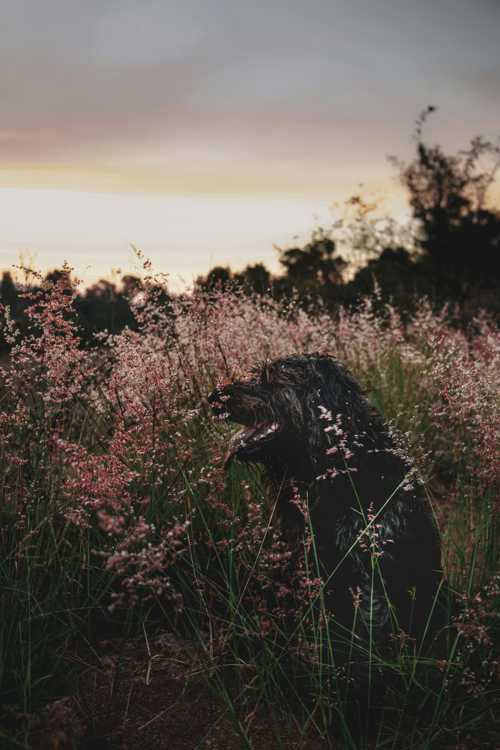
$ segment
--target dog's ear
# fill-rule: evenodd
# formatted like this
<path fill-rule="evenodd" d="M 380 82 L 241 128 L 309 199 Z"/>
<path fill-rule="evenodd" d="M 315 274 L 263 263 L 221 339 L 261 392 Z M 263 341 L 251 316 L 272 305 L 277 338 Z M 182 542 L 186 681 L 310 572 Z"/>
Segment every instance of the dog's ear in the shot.
<path fill-rule="evenodd" d="M 362 391 L 360 386 L 344 366 L 332 357 L 326 356 L 319 356 L 312 359 L 311 364 L 314 369 L 315 388 L 310 391 L 307 398 L 307 407 L 311 420 L 310 428 L 311 448 L 319 449 L 326 444 L 324 428 L 328 426 L 329 418 L 334 422 L 340 417 L 340 428 L 353 432 L 365 420 L 366 408 Z"/>
<path fill-rule="evenodd" d="M 320 404 L 334 414 L 343 413 L 349 406 L 350 401 L 361 396 L 361 392 L 360 388 L 356 382 L 348 372 L 344 366 L 332 357 L 324 356 L 319 356 L 314 361 L 314 367 L 316 376 L 316 380 L 319 385 L 320 397 L 324 401 Z"/>
<path fill-rule="evenodd" d="M 322 455 L 322 450 L 325 444 L 324 428 L 327 424 L 320 419 L 321 412 L 321 408 L 329 408 L 323 403 L 324 399 L 321 386 L 310 390 L 304 397 L 304 409 L 307 425 L 307 435 L 308 451 L 313 463 L 317 463 L 318 457 Z"/>

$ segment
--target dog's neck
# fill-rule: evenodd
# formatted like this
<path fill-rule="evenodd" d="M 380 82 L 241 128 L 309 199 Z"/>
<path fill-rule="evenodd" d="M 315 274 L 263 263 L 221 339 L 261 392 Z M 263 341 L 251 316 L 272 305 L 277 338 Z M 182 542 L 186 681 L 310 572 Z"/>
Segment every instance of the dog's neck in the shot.
<path fill-rule="evenodd" d="M 308 500 L 309 507 L 314 509 L 320 499 L 323 503 L 327 497 L 332 517 L 353 509 L 366 513 L 371 509 L 376 511 L 392 503 L 393 498 L 408 497 L 409 502 L 413 496 L 412 487 L 417 481 L 414 470 L 410 463 L 391 449 L 381 449 L 372 451 L 355 453 L 346 460 L 341 457 L 324 456 L 324 460 L 314 463 L 306 454 L 277 459 L 266 464 L 266 470 L 278 501 L 278 506 L 282 515 L 289 512 L 288 506 L 297 493 Z M 296 520 L 297 513 L 292 509 L 291 516 Z"/>

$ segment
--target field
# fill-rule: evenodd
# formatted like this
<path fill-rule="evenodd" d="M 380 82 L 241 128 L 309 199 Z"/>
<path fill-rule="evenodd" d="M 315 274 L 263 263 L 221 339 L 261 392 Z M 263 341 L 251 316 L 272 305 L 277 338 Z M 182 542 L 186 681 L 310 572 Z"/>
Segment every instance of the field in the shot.
<path fill-rule="evenodd" d="M 342 720 L 342 678 L 328 647 L 327 617 L 314 605 L 321 597 L 321 581 L 304 549 L 302 566 L 292 583 L 286 571 L 290 553 L 280 534 L 273 501 L 258 468 L 234 463 L 224 472 L 223 459 L 231 427 L 211 417 L 205 398 L 218 382 L 245 375 L 255 363 L 293 352 L 329 352 L 345 363 L 363 386 L 370 400 L 402 434 L 423 478 L 442 534 L 444 569 L 460 603 L 449 630 L 449 653 L 424 661 L 403 638 L 390 664 L 387 703 L 373 747 L 412 750 L 498 748 L 500 689 L 498 539 L 498 463 L 500 359 L 499 333 L 487 319 L 478 317 L 466 332 L 454 324 L 452 311 L 435 312 L 422 300 L 412 319 L 403 323 L 395 309 L 366 302 L 362 308 L 332 316 L 261 297 L 252 299 L 233 292 L 185 295 L 165 305 L 155 280 L 146 277 L 143 291 L 133 302 L 139 331 L 103 337 L 95 348 L 82 350 L 72 316 L 72 293 L 63 279 L 46 285 L 30 306 L 31 333 L 21 339 L 6 315 L 4 326 L 12 345 L 9 361 L 0 371 L 1 549 L 0 689 L 2 697 L 0 740 L 1 748 L 257 748 L 270 744 L 278 748 L 318 748 L 350 746 Z"/>

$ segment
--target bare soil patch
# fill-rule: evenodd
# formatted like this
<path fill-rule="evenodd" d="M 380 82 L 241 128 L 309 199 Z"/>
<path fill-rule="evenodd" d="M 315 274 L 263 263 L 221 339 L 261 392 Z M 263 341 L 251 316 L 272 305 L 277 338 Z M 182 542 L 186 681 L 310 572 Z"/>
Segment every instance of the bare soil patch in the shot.
<path fill-rule="evenodd" d="M 30 747 L 54 750 L 182 750 L 241 750 L 245 748 L 281 748 L 285 750 L 323 750 L 328 744 L 312 732 L 303 737 L 298 728 L 288 727 L 283 719 L 282 725 L 264 709 L 251 715 L 232 716 L 220 697 L 213 694 L 195 649 L 169 634 L 163 634 L 147 645 L 144 639 L 102 641 L 94 652 L 73 657 L 84 662 L 77 690 L 73 696 L 59 700 L 48 706 L 32 732 Z M 245 742 L 244 731 L 250 736 L 252 745 Z M 243 732 L 238 730 L 239 721 Z"/>

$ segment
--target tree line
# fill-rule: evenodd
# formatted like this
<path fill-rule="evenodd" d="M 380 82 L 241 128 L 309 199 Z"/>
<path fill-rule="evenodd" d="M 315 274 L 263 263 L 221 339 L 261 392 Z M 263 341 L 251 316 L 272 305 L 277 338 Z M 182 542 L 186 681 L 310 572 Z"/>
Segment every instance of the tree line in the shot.
<path fill-rule="evenodd" d="M 500 163 L 500 147 L 481 137 L 473 138 L 467 149 L 448 155 L 441 146 L 426 143 L 423 136 L 424 123 L 435 108 L 429 107 L 419 115 L 413 134 L 415 149 L 414 159 L 408 163 L 392 158 L 400 180 L 407 192 L 413 218 L 413 231 L 406 230 L 391 219 L 383 221 L 371 218 L 373 207 L 360 196 L 353 196 L 348 202 L 352 218 L 328 229 L 317 228 L 305 244 L 278 249 L 281 273 L 273 275 L 262 263 L 252 264 L 237 273 L 229 267 L 217 266 L 196 280 L 196 286 L 209 292 L 216 289 L 239 288 L 243 294 L 271 295 L 279 299 L 295 297 L 305 306 L 321 305 L 333 311 L 340 305 L 354 306 L 376 290 L 380 305 L 390 300 L 404 313 L 410 313 L 415 300 L 425 295 L 436 307 L 448 302 L 457 307 L 464 323 L 481 309 L 498 316 L 500 310 L 499 292 L 500 270 L 500 210 L 490 205 L 489 198 Z M 115 334 L 125 327 L 136 327 L 129 301 L 141 290 L 141 279 L 127 274 L 118 285 L 102 279 L 75 298 L 75 305 L 83 344 L 91 345 L 97 332 L 107 330 Z M 25 312 L 28 303 L 22 286 L 15 283 L 10 272 L 4 271 L 0 286 L 0 305 L 10 308 L 10 314 L 23 331 L 27 323 Z M 46 276 L 49 281 L 56 281 L 64 271 L 56 270 Z M 164 288 L 157 290 L 167 306 L 169 301 L 168 291 Z M 5 338 L 0 332 L 0 348 L 9 348 Z"/>
<path fill-rule="evenodd" d="M 500 310 L 499 292 L 500 270 L 500 210 L 489 205 L 489 197 L 500 163 L 500 147 L 480 137 L 473 138 L 469 147 L 455 154 L 446 154 L 441 146 L 427 144 L 423 137 L 423 124 L 435 108 L 430 106 L 419 115 L 414 132 L 415 156 L 409 164 L 391 156 L 400 181 L 406 190 L 413 217 L 413 231 L 399 227 L 395 221 L 370 219 L 374 206 L 366 203 L 361 196 L 353 196 L 348 202 L 354 210 L 354 215 L 347 227 L 349 254 L 342 254 L 341 241 L 336 239 L 336 228 L 316 230 L 307 244 L 279 250 L 279 262 L 284 272 L 274 278 L 261 263 L 234 274 L 229 267 L 216 267 L 197 282 L 205 288 L 224 287 L 233 283 L 258 294 L 269 288 L 276 296 L 288 296 L 294 289 L 304 299 L 319 299 L 330 308 L 357 303 L 376 288 L 383 302 L 390 299 L 404 312 L 410 309 L 413 301 L 425 294 L 437 307 L 449 302 L 458 306 L 465 320 L 482 308 L 497 314 Z"/>

